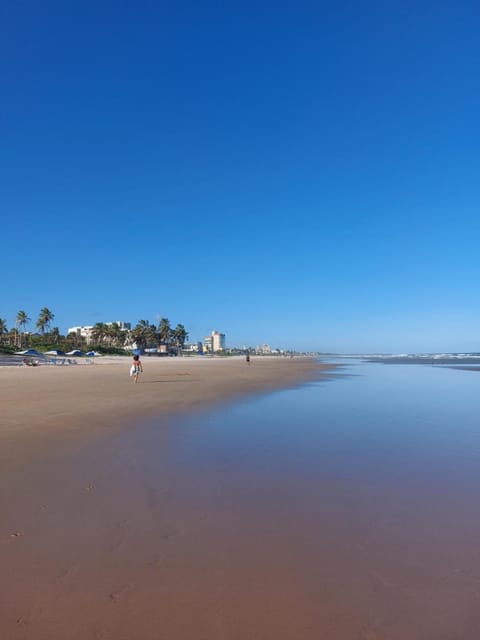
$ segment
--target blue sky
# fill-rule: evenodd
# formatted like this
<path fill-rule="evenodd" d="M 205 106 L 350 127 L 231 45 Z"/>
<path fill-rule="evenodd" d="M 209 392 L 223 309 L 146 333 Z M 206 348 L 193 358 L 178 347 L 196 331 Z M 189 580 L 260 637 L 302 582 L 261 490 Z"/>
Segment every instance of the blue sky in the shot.
<path fill-rule="evenodd" d="M 0 200 L 3 270 L 0 282 L 0 315 L 11 325 L 19 308 L 36 320 L 40 307 L 49 306 L 59 328 L 102 321 L 168 318 L 184 324 L 194 340 L 216 329 L 226 332 L 228 345 L 268 343 L 281 347 L 345 352 L 480 351 L 479 181 L 480 119 L 480 9 L 476 2 L 229 2 L 99 2 L 7 2 L 0 6 Z"/>

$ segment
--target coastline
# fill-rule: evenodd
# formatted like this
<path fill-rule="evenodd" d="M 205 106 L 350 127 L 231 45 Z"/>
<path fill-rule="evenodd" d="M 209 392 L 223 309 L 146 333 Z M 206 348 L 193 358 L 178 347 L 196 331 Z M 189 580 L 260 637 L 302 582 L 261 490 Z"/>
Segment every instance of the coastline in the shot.
<path fill-rule="evenodd" d="M 6 596 L 0 604 L 0 636 L 12 640 L 69 639 L 156 640 L 160 637 L 183 640 L 197 635 L 197 630 L 180 622 L 187 616 L 215 634 L 215 609 L 219 586 L 216 581 L 226 550 L 208 560 L 217 543 L 233 545 L 237 534 L 226 528 L 213 498 L 219 490 L 215 468 L 197 474 L 169 443 L 184 437 L 174 417 L 189 414 L 197 417 L 204 411 L 239 398 L 292 387 L 327 375 L 335 366 L 323 364 L 313 358 L 260 358 L 247 363 L 244 358 L 212 359 L 143 359 L 144 372 L 136 385 L 129 376 L 131 358 L 103 360 L 101 365 L 61 367 L 1 367 L 0 476 L 2 519 L 0 526 L 0 561 L 3 569 L 0 589 Z M 239 568 L 251 557 L 247 547 L 239 562 Z M 243 527 L 256 523 L 254 515 L 246 517 Z M 209 582 L 199 564 L 207 562 Z M 139 424 L 149 416 L 159 416 L 151 423 Z M 208 436 L 202 446 L 209 448 Z"/>
<path fill-rule="evenodd" d="M 243 358 L 143 358 L 144 372 L 135 386 L 129 376 L 130 357 L 111 357 L 99 359 L 95 365 L 20 367 L 0 367 L 0 400 L 2 408 L 2 419 L 0 425 L 0 463 L 3 470 L 25 464 L 42 451 L 50 452 L 52 447 L 63 447 L 80 442 L 87 442 L 100 435 L 131 426 L 138 418 L 157 415 L 161 417 L 192 413 L 248 395 L 284 388 L 318 378 L 334 368 L 309 357 L 284 358 L 268 357 L 253 358 L 249 366 Z"/>

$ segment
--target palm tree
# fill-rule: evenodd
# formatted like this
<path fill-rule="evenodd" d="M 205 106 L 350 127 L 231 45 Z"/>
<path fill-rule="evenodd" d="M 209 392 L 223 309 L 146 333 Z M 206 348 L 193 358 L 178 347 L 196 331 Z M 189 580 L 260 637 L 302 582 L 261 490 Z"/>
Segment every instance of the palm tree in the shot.
<path fill-rule="evenodd" d="M 118 323 L 114 322 L 107 325 L 107 335 L 109 342 L 110 346 L 118 347 L 122 341 L 123 337 L 122 332 Z"/>
<path fill-rule="evenodd" d="M 159 323 L 158 330 L 160 341 L 167 345 L 170 341 L 172 336 L 172 332 L 168 318 L 161 318 Z"/>
<path fill-rule="evenodd" d="M 66 339 L 66 343 L 69 347 L 71 346 L 72 348 L 77 347 L 79 346 L 78 341 L 77 333 L 76 332 L 72 332 L 67 334 Z"/>
<path fill-rule="evenodd" d="M 177 351 L 181 351 L 183 348 L 186 341 L 188 337 L 188 333 L 185 328 L 183 324 L 178 324 L 172 332 L 172 335 L 176 343 L 177 347 Z"/>
<path fill-rule="evenodd" d="M 154 324 L 151 324 L 148 328 L 146 332 L 146 336 L 147 342 L 150 347 L 153 347 L 157 345 L 157 343 L 158 335 Z"/>
<path fill-rule="evenodd" d="M 38 320 L 37 321 L 36 326 L 40 331 L 43 335 L 46 329 L 48 330 L 51 322 L 55 317 L 53 313 L 46 307 L 41 309 Z"/>
<path fill-rule="evenodd" d="M 24 310 L 21 310 L 17 313 L 16 320 L 17 333 L 20 328 L 19 341 L 19 348 L 23 347 L 22 346 L 22 334 L 24 331 L 26 326 L 31 320 L 27 314 Z"/>
<path fill-rule="evenodd" d="M 11 343 L 11 336 L 7 334 L 9 334 L 7 326 L 7 321 L 4 319 L 0 319 L 0 344 L 6 344 L 8 338 L 8 344 L 10 347 Z"/>
<path fill-rule="evenodd" d="M 59 343 L 60 339 L 60 332 L 59 327 L 53 327 L 53 328 L 50 335 L 53 343 L 56 345 Z"/>
<path fill-rule="evenodd" d="M 150 327 L 150 324 L 148 320 L 147 320 L 141 319 L 143 320 L 139 320 L 136 326 L 146 330 L 147 329 Z"/>
<path fill-rule="evenodd" d="M 148 342 L 148 338 L 150 331 L 150 325 L 149 321 L 145 320 L 140 320 L 132 331 L 131 334 L 138 348 L 142 349 L 146 347 Z"/>
<path fill-rule="evenodd" d="M 91 332 L 91 336 L 92 342 L 98 345 L 103 343 L 108 333 L 108 327 L 105 323 L 99 322 L 94 325 Z"/>
<path fill-rule="evenodd" d="M 20 310 L 17 314 L 16 319 L 16 323 L 19 328 L 24 329 L 25 329 L 26 326 L 31 320 L 28 316 L 26 312 L 22 310 Z"/>

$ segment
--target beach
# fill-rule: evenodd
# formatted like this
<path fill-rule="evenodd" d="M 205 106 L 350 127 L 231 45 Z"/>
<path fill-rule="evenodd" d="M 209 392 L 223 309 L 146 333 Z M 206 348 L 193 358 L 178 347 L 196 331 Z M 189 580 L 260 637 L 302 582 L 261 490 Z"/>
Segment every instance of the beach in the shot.
<path fill-rule="evenodd" d="M 357 362 L 330 370 L 310 359 L 271 359 L 240 360 L 145 360 L 143 377 L 135 387 L 128 375 L 129 359 L 63 370 L 45 367 L 3 370 L 0 495 L 1 508 L 0 537 L 0 637 L 15 640 L 304 640 L 317 637 L 332 640 L 476 640 L 480 633 L 478 602 L 480 518 L 477 507 L 480 496 L 477 381 L 472 372 L 440 367 L 416 367 Z"/>
<path fill-rule="evenodd" d="M 147 415 L 163 416 L 194 411 L 244 395 L 287 386 L 317 377 L 326 366 L 311 358 L 303 357 L 289 358 L 267 357 L 253 358 L 249 365 L 244 358 L 164 358 L 142 357 L 144 372 L 140 375 L 138 384 L 134 384 L 129 375 L 131 357 L 98 357 L 92 365 L 77 358 L 77 364 L 68 366 L 0 367 L 0 398 L 2 409 L 2 418 L 0 422 L 0 460 L 3 470 L 23 463 L 44 448 L 68 446 L 69 442 L 86 441 L 103 433 L 135 424 L 135 420 Z"/>
<path fill-rule="evenodd" d="M 174 576 L 159 579 L 160 557 L 171 545 L 169 541 L 192 517 L 196 521 L 195 495 L 181 479 L 167 473 L 158 485 L 149 488 L 141 458 L 148 456 L 151 448 L 141 440 L 145 423 L 155 424 L 155 450 L 164 470 L 170 467 L 169 440 L 179 435 L 175 420 L 181 416 L 197 416 L 237 399 L 253 397 L 268 391 L 284 389 L 318 379 L 331 369 L 311 358 L 252 358 L 250 365 L 242 358 L 143 358 L 143 372 L 135 385 L 129 375 L 131 358 L 103 358 L 93 365 L 0 367 L 0 394 L 2 410 L 0 433 L 0 496 L 1 500 L 0 553 L 1 571 L 0 637 L 11 640 L 122 639 L 191 638 L 191 630 L 155 612 L 157 594 L 162 592 L 180 616 L 190 614 L 182 609 L 187 591 L 193 598 L 206 565 L 197 575 L 194 561 L 192 583 L 184 584 Z M 129 614 L 125 608 L 125 598 L 132 588 L 132 580 L 142 595 Z M 133 439 L 126 458 L 117 437 Z M 203 604 L 191 602 L 193 616 Z M 149 549 L 147 565 L 142 550 Z M 182 596 L 177 589 L 187 589 Z M 154 618 L 144 618 L 146 611 Z M 209 638 L 220 637 L 216 631 Z M 209 597 L 215 597 L 215 586 Z"/>

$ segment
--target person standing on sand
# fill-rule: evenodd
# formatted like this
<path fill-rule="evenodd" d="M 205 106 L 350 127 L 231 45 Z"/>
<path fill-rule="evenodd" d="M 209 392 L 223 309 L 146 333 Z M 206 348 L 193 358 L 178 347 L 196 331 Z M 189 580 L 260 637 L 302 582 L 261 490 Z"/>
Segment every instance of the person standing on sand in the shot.
<path fill-rule="evenodd" d="M 130 371 L 130 376 L 133 377 L 134 383 L 136 384 L 138 380 L 138 376 L 140 372 L 143 372 L 143 369 L 142 364 L 138 355 L 134 355 L 133 358 L 133 362 Z"/>

